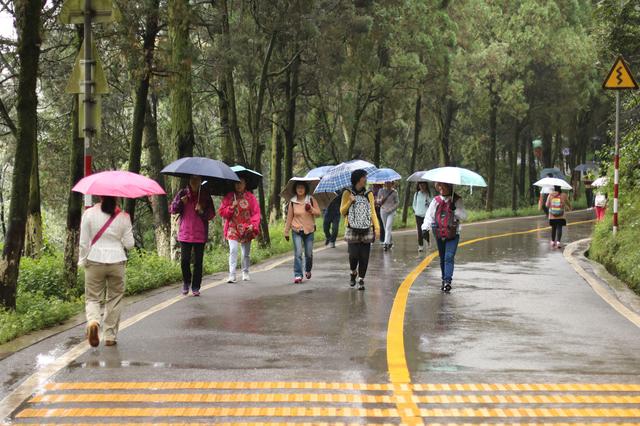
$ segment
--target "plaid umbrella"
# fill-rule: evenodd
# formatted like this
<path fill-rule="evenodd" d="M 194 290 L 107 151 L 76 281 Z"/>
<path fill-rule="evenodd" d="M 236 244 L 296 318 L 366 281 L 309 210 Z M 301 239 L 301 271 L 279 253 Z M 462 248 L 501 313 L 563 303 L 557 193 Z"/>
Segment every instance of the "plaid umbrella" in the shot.
<path fill-rule="evenodd" d="M 362 169 L 369 174 L 373 173 L 378 170 L 373 164 L 362 160 L 353 160 L 338 165 L 325 175 L 316 189 L 314 193 L 326 193 L 324 192 L 335 193 L 351 186 L 351 174 L 353 171 Z"/>

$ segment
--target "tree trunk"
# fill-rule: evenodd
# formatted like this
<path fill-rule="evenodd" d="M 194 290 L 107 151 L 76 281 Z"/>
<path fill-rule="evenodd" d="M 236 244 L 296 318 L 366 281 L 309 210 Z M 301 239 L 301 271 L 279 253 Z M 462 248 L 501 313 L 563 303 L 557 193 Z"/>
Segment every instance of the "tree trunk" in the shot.
<path fill-rule="evenodd" d="M 20 260 L 22 254 L 25 236 L 28 204 L 29 199 L 23 195 L 29 193 L 31 169 L 33 162 L 34 147 L 37 142 L 37 82 L 41 40 L 40 36 L 41 26 L 41 10 L 43 4 L 41 0 L 15 0 L 16 23 L 18 38 L 17 55 L 19 59 L 20 71 L 18 75 L 17 106 L 18 139 L 16 146 L 12 185 L 8 230 L 0 264 L 0 305 L 10 309 L 16 309 L 16 294 Z"/>
<path fill-rule="evenodd" d="M 530 204 L 532 205 L 536 204 L 537 200 L 536 195 L 535 188 L 532 184 L 536 182 L 537 173 L 536 170 L 535 158 L 532 144 L 527 141 L 527 151 L 529 167 L 529 184 L 528 182 Z"/>
<path fill-rule="evenodd" d="M 148 95 L 153 64 L 156 37 L 159 30 L 158 25 L 158 16 L 159 0 L 145 0 L 146 6 L 145 32 L 143 38 L 144 68 L 142 76 L 137 85 L 134 104 L 132 132 L 129 155 L 129 171 L 135 173 L 139 173 L 141 165 L 142 144 Z M 125 209 L 133 222 L 135 218 L 135 210 L 136 200 L 132 198 L 125 199 Z"/>
<path fill-rule="evenodd" d="M 450 138 L 452 125 L 456 115 L 458 107 L 452 100 L 446 100 L 444 103 L 444 111 L 440 110 L 440 119 L 441 123 L 440 136 L 440 166 L 452 166 L 451 155 Z"/>
<path fill-rule="evenodd" d="M 519 143 L 522 130 L 522 126 L 520 122 L 515 122 L 515 132 L 513 141 L 512 146 L 510 151 L 511 177 L 511 184 L 512 188 L 511 199 L 511 207 L 514 212 L 518 209 L 518 172 L 517 163 Z"/>
<path fill-rule="evenodd" d="M 283 150 L 282 133 L 279 128 L 278 123 L 278 118 L 276 113 L 274 113 L 272 120 L 273 121 L 272 128 L 270 173 L 271 181 L 271 186 L 270 190 L 271 194 L 270 205 L 270 212 L 269 217 L 274 220 L 280 217 L 281 212 L 280 191 L 283 185 L 282 178 L 282 160 Z"/>
<path fill-rule="evenodd" d="M 221 148 L 222 160 L 227 164 L 233 164 L 235 156 L 234 144 L 230 129 L 230 119 L 229 104 L 227 97 L 225 78 L 223 77 L 218 80 L 219 89 L 217 90 L 218 98 L 221 133 Z"/>
<path fill-rule="evenodd" d="M 165 176 L 160 173 L 164 166 L 158 138 L 157 125 L 156 100 L 153 98 L 153 104 L 149 103 L 145 110 L 144 147 L 148 153 L 148 166 L 150 173 L 150 177 L 157 181 L 160 186 L 166 190 Z M 171 219 L 168 208 L 168 199 L 167 195 L 159 195 L 151 197 L 151 204 L 153 213 L 156 247 L 158 255 L 167 258 L 171 258 Z"/>
<path fill-rule="evenodd" d="M 519 187 L 519 191 L 520 197 L 524 199 L 525 193 L 525 183 L 527 160 L 527 145 L 529 142 L 526 138 L 522 137 L 520 141 L 520 161 L 519 184 L 518 182 Z"/>
<path fill-rule="evenodd" d="M 374 141 L 374 151 L 373 162 L 376 167 L 380 167 L 381 163 L 381 154 L 382 134 L 384 115 L 384 106 L 382 102 L 380 102 L 377 109 L 376 114 L 376 127 Z"/>
<path fill-rule="evenodd" d="M 488 163 L 488 183 L 486 205 L 486 210 L 491 212 L 494 208 L 495 189 L 496 177 L 496 162 L 497 140 L 497 118 L 499 102 L 499 98 L 493 87 L 494 83 L 492 82 L 490 86 L 490 108 L 489 131 L 489 143 L 490 145 Z"/>
<path fill-rule="evenodd" d="M 40 257 L 44 246 L 41 207 L 41 197 L 39 173 L 39 164 L 38 145 L 36 141 L 33 152 L 33 163 L 31 168 L 29 197 L 28 216 L 27 215 L 25 250 L 24 255 L 33 258 Z"/>
<path fill-rule="evenodd" d="M 258 171 L 261 167 L 259 163 L 261 155 L 265 147 L 261 140 L 262 128 L 262 114 L 267 83 L 269 66 L 276 41 L 276 31 L 271 36 L 262 66 L 257 98 L 255 108 L 252 133 L 253 139 L 253 154 L 252 163 L 255 170 Z"/>
<path fill-rule="evenodd" d="M 293 158 L 296 134 L 295 132 L 296 120 L 297 99 L 299 91 L 299 86 L 300 56 L 298 55 L 293 62 L 291 66 L 287 71 L 287 78 L 285 92 L 287 103 L 287 113 L 285 131 L 285 153 L 284 157 L 285 163 L 285 174 L 284 179 L 287 183 L 293 176 Z"/>
<path fill-rule="evenodd" d="M 553 137 L 551 132 L 547 127 L 543 132 L 543 139 L 542 137 L 543 145 L 543 168 L 553 168 Z"/>
<path fill-rule="evenodd" d="M 416 170 L 417 153 L 420 139 L 420 135 L 422 128 L 421 107 L 422 109 L 422 97 L 420 91 L 418 91 L 415 107 L 414 130 L 414 137 L 411 156 L 410 169 L 411 173 Z M 404 208 L 402 218 L 403 225 L 406 226 L 408 217 L 409 205 L 411 198 L 411 189 L 410 184 L 407 184 L 407 190 L 405 191 L 404 204 Z"/>

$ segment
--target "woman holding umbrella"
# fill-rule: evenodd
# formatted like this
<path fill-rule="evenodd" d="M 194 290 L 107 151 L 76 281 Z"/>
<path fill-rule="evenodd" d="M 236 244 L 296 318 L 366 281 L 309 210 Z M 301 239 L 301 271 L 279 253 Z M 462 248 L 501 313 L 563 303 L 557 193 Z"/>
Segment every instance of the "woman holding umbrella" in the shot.
<path fill-rule="evenodd" d="M 557 248 L 561 248 L 562 228 L 567 225 L 565 215 L 565 211 L 572 208 L 571 207 L 568 195 L 562 192 L 562 185 L 555 185 L 554 190 L 550 193 L 546 203 L 549 213 L 549 224 L 551 227 L 551 247 Z"/>
<path fill-rule="evenodd" d="M 91 175 L 81 180 L 74 186 L 73 191 L 85 194 L 100 195 L 101 202 L 86 210 L 81 221 L 79 253 L 79 265 L 85 268 L 85 297 L 87 325 L 86 334 L 91 347 L 97 347 L 100 342 L 100 329 L 102 325 L 105 346 L 112 346 L 116 344 L 121 312 L 121 303 L 125 289 L 125 273 L 127 257 L 126 251 L 134 247 L 134 240 L 131 220 L 128 214 L 120 211 L 116 197 L 136 198 L 148 195 L 165 195 L 164 190 L 154 181 L 138 174 L 121 171 L 110 171 Z M 104 304 L 104 315 L 100 314 Z"/>
<path fill-rule="evenodd" d="M 208 224 L 215 216 L 214 204 L 208 191 L 202 187 L 202 177 L 192 175 L 187 186 L 176 194 L 170 207 L 170 213 L 179 215 L 179 230 L 177 239 L 181 246 L 181 267 L 183 279 L 182 295 L 187 295 L 191 289 L 194 297 L 199 297 L 203 271 L 203 262 L 205 245 L 208 239 Z M 193 270 L 191 270 L 191 260 L 193 254 L 195 256 Z"/>
<path fill-rule="evenodd" d="M 304 261 L 305 278 L 310 281 L 312 274 L 313 250 L 314 236 L 316 228 L 315 221 L 321 214 L 318 202 L 310 194 L 310 187 L 308 182 L 301 180 L 292 179 L 291 185 L 296 193 L 290 199 L 284 231 L 285 240 L 289 241 L 291 232 L 293 240 L 294 252 L 294 283 L 298 284 L 302 283 L 303 277 L 303 267 L 302 260 L 304 251 L 305 263 Z"/>
<path fill-rule="evenodd" d="M 417 182 L 416 194 L 415 192 L 412 206 L 415 214 L 418 237 L 418 251 L 420 252 L 424 251 L 424 242 L 425 238 L 423 238 L 422 226 L 424 222 L 428 206 L 431 204 L 431 195 L 429 191 L 429 187 L 427 181 Z M 430 244 L 430 239 L 428 231 L 426 237 L 427 244 Z"/>
<path fill-rule="evenodd" d="M 247 180 L 242 174 L 238 174 L 240 181 L 234 184 L 234 190 L 225 196 L 220 207 L 220 216 L 225 219 L 224 230 L 224 237 L 228 241 L 230 250 L 229 259 L 229 272 L 228 283 L 236 283 L 237 260 L 239 248 L 241 249 L 242 255 L 242 281 L 250 281 L 249 271 L 251 243 L 259 234 L 261 215 L 259 204 L 255 196 L 247 190 Z"/>

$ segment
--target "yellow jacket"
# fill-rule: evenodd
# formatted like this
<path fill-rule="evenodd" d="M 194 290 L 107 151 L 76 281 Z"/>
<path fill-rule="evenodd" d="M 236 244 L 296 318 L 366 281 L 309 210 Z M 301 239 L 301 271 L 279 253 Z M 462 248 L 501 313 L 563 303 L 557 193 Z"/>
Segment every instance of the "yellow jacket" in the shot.
<path fill-rule="evenodd" d="M 345 217 L 345 223 L 348 228 L 348 213 L 352 203 L 350 196 L 352 194 L 351 190 L 344 190 L 342 196 L 340 211 L 341 215 Z M 371 213 L 371 219 L 373 223 L 374 229 L 376 235 L 380 235 L 380 227 L 375 207 L 375 200 L 372 192 L 368 192 L 368 198 L 370 203 Z"/>

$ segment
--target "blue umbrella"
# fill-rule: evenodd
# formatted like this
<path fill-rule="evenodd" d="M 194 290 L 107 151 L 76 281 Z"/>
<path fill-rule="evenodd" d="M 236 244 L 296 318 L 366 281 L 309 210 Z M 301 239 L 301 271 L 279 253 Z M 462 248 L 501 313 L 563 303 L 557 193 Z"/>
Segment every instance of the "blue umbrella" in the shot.
<path fill-rule="evenodd" d="M 335 192 L 340 191 L 351 186 L 351 174 L 353 171 L 362 169 L 369 174 L 374 173 L 378 169 L 372 164 L 362 160 L 353 160 L 348 162 L 342 163 L 335 167 L 328 173 L 324 176 L 314 193 Z"/>
<path fill-rule="evenodd" d="M 589 162 L 585 164 L 581 164 L 575 167 L 574 171 L 580 171 L 581 173 L 585 173 L 591 170 L 595 170 L 599 169 L 599 167 L 597 163 L 593 162 Z"/>
<path fill-rule="evenodd" d="M 308 178 L 322 178 L 336 166 L 332 166 L 328 165 L 329 166 L 323 166 L 315 168 L 311 170 L 307 173 L 305 177 Z"/>
<path fill-rule="evenodd" d="M 388 168 L 382 168 L 373 173 L 369 175 L 367 179 L 368 183 L 377 184 L 383 184 L 387 182 L 392 182 L 403 179 L 401 175 L 392 169 Z"/>
<path fill-rule="evenodd" d="M 559 169 L 557 168 L 544 168 L 540 173 L 540 179 L 545 178 L 550 176 L 547 175 L 552 175 L 551 177 L 559 179 L 565 179 L 564 173 Z"/>

